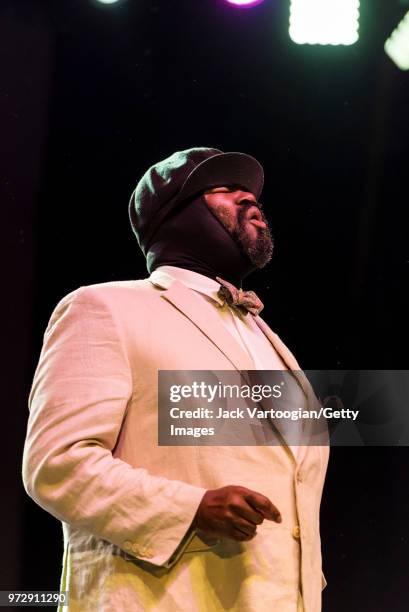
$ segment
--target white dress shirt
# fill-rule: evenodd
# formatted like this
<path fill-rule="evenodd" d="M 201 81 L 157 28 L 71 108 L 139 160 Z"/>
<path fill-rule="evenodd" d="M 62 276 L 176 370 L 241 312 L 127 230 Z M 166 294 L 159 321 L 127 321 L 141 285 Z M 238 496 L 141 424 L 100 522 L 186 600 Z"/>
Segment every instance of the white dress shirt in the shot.
<path fill-rule="evenodd" d="M 229 305 L 217 295 L 220 285 L 217 281 L 206 276 L 180 267 L 164 265 L 151 272 L 150 280 L 166 288 L 175 280 L 179 281 L 199 294 L 216 309 L 223 324 L 249 355 L 256 370 L 287 370 L 287 367 L 273 346 L 254 320 L 251 314 L 244 314 L 240 309 Z M 279 409 L 290 409 L 295 406 L 300 407 L 305 407 L 306 397 L 297 384 L 292 386 L 291 397 L 286 397 L 287 405 L 281 405 Z M 283 423 L 283 428 L 291 427 L 291 439 L 301 440 L 301 423 L 298 428 L 296 422 Z M 297 458 L 299 450 L 298 446 L 290 445 L 293 453 Z M 295 429 L 299 430 L 295 437 Z"/>
<path fill-rule="evenodd" d="M 248 354 L 254 363 L 254 369 L 267 370 L 287 370 L 286 366 L 272 345 L 253 319 L 250 313 L 246 315 L 239 309 L 228 305 L 217 295 L 220 285 L 217 281 L 196 272 L 173 266 L 164 265 L 159 267 L 152 273 L 150 280 L 157 282 L 167 287 L 173 279 L 181 282 L 201 295 L 216 308 L 224 325 Z"/>

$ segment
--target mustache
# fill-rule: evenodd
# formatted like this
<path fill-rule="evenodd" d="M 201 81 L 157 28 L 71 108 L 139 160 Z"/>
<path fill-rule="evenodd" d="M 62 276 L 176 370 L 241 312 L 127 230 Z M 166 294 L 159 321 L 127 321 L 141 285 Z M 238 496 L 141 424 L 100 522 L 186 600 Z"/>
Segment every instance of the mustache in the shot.
<path fill-rule="evenodd" d="M 240 204 L 244 204 L 247 208 L 253 206 L 255 206 L 261 210 L 262 209 L 262 205 L 261 202 L 253 200 L 248 200 L 248 199 L 246 200 L 241 200 Z"/>

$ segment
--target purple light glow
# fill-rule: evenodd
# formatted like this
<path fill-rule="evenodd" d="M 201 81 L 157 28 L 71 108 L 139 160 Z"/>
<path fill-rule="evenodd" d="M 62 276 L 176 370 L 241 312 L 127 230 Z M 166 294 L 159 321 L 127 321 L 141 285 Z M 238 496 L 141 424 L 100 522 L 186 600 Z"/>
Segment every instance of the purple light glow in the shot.
<path fill-rule="evenodd" d="M 234 5 L 239 8 L 248 8 L 256 5 L 264 1 L 262 0 L 226 0 L 228 3 Z"/>

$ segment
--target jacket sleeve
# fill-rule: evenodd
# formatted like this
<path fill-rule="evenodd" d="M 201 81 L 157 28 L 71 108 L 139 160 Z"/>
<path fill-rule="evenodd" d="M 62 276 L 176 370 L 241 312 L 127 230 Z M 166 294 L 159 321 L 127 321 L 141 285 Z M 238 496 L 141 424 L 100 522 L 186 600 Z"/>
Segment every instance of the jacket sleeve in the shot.
<path fill-rule="evenodd" d="M 192 532 L 190 526 L 206 489 L 182 482 L 151 475 L 145 469 L 132 466 L 112 454 L 133 392 L 132 371 L 113 314 L 101 294 L 90 287 L 82 287 L 63 298 L 54 310 L 44 335 L 44 341 L 28 400 L 30 411 L 23 457 L 23 480 L 26 491 L 38 504 L 58 519 L 118 546 L 127 553 L 156 565 L 168 567 Z"/>

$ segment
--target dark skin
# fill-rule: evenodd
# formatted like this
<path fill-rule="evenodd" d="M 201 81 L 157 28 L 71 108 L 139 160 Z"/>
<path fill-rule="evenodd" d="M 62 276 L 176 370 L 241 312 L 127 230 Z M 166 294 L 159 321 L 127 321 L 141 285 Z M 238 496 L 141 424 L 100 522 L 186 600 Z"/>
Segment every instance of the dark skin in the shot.
<path fill-rule="evenodd" d="M 282 519 L 279 510 L 266 496 L 241 486 L 229 485 L 218 489 L 207 490 L 201 501 L 193 521 L 192 527 L 199 529 L 213 537 L 231 539 L 237 541 L 249 541 L 255 537 L 257 528 L 265 519 L 281 523 Z"/>
<path fill-rule="evenodd" d="M 248 234 L 250 239 L 255 240 L 260 227 L 264 226 L 255 195 L 254 194 L 232 186 L 220 186 L 215 188 L 209 189 L 204 192 L 204 197 L 209 208 L 212 209 L 216 216 L 223 217 L 224 224 L 232 234 L 238 222 L 239 209 L 246 205 L 247 211 L 245 219 L 245 230 Z M 251 202 L 255 205 L 250 205 Z"/>
<path fill-rule="evenodd" d="M 216 489 L 207 491 L 202 499 L 191 526 L 201 530 L 210 536 L 220 538 L 226 538 L 238 541 L 249 541 L 255 537 L 258 525 L 262 524 L 265 519 L 281 523 L 282 519 L 279 510 L 265 495 L 241 486 L 229 485 Z M 230 233 L 234 232 L 238 222 L 239 209 L 245 205 L 248 210 L 243 221 L 245 230 L 248 234 L 249 241 L 256 240 L 258 231 L 265 226 L 254 194 L 229 186 L 220 186 L 206 191 L 204 195 L 208 206 L 222 220 Z"/>
<path fill-rule="evenodd" d="M 207 206 L 220 221 L 249 258 L 256 268 L 263 268 L 272 257 L 273 247 L 273 240 L 267 220 L 254 194 L 239 187 L 234 186 L 221 186 L 206 190 L 204 196 Z"/>

